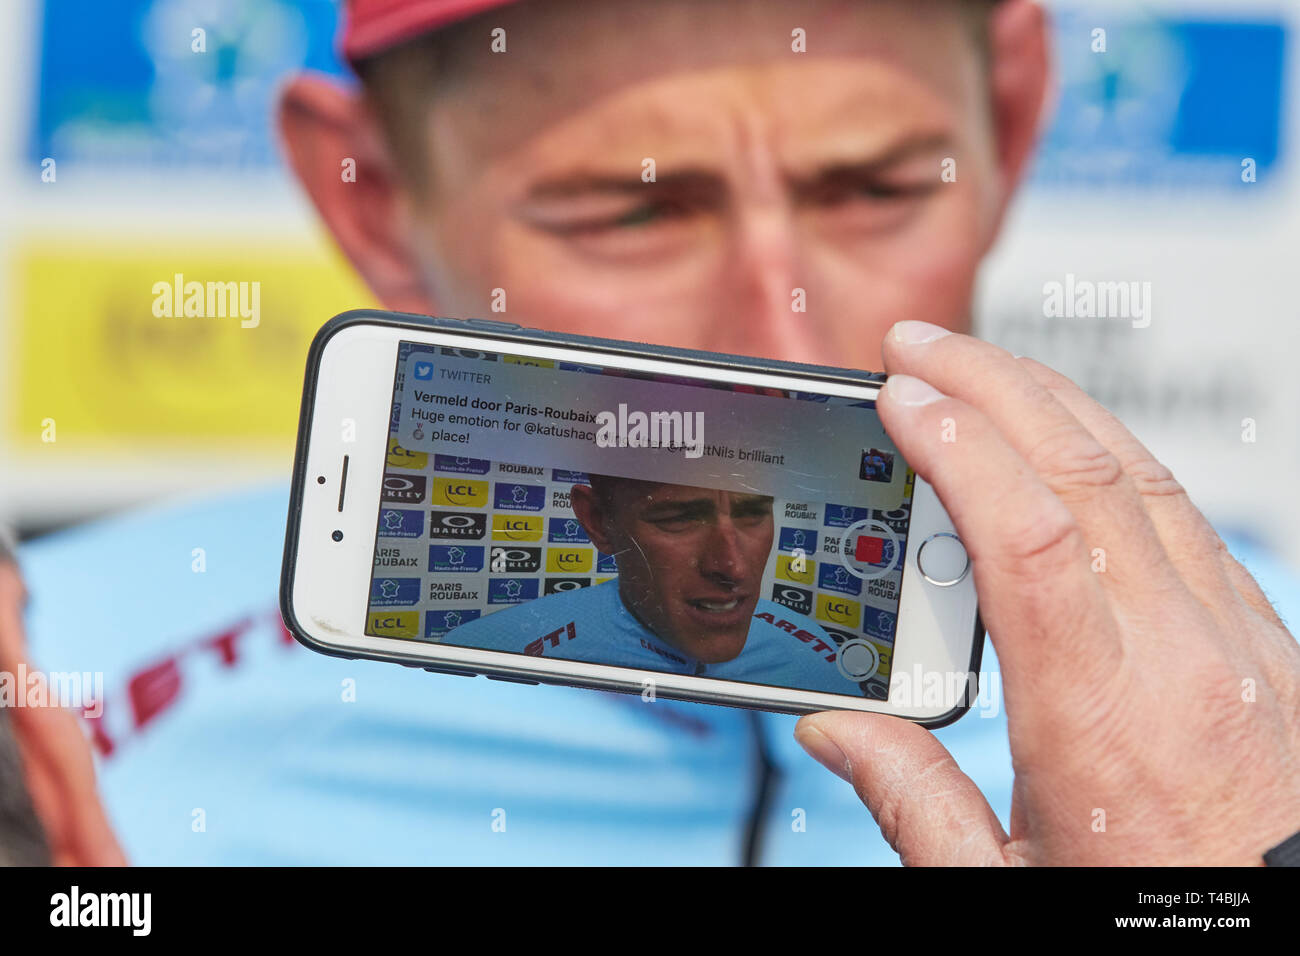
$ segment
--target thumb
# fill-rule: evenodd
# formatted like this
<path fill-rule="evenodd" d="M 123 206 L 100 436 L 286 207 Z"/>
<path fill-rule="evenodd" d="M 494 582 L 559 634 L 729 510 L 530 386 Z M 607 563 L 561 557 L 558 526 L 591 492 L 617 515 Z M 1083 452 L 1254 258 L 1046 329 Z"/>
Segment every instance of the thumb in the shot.
<path fill-rule="evenodd" d="M 985 798 L 971 779 L 962 772 L 946 748 L 925 727 L 891 716 L 840 711 L 802 717 L 795 729 L 795 738 L 813 758 L 852 784 L 904 865 L 999 865 L 1005 862 L 1002 849 L 1008 838 Z"/>

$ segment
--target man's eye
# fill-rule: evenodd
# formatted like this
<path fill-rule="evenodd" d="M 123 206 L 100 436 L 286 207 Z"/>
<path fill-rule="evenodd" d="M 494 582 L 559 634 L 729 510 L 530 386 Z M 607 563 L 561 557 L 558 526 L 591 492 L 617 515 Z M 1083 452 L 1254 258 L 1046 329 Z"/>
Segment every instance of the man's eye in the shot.
<path fill-rule="evenodd" d="M 647 203 L 632 208 L 625 212 L 612 216 L 597 219 L 581 220 L 569 224 L 564 230 L 571 234 L 596 233 L 623 230 L 635 230 L 653 225 L 662 224 L 682 216 L 684 212 L 680 207 L 666 203 Z"/>
<path fill-rule="evenodd" d="M 587 236 L 645 229 L 652 226 L 662 225 L 683 218 L 686 213 L 685 208 L 673 203 L 655 202 L 636 205 L 626 210 L 602 216 L 579 216 L 569 219 L 559 217 L 539 223 L 550 232 L 563 236 Z"/>
<path fill-rule="evenodd" d="M 919 184 L 863 183 L 855 192 L 855 198 L 863 198 L 875 201 L 897 201 L 917 198 L 929 194 L 935 188 L 934 184 L 928 182 Z"/>
<path fill-rule="evenodd" d="M 867 202 L 883 204 L 898 203 L 921 198 L 931 193 L 937 188 L 938 182 L 897 183 L 869 180 L 829 184 L 818 192 L 817 199 L 822 205 L 833 206 L 856 202 Z"/>
<path fill-rule="evenodd" d="M 661 205 L 642 205 L 615 219 L 610 222 L 610 226 L 622 228 L 642 226 L 664 218 L 666 211 Z"/>

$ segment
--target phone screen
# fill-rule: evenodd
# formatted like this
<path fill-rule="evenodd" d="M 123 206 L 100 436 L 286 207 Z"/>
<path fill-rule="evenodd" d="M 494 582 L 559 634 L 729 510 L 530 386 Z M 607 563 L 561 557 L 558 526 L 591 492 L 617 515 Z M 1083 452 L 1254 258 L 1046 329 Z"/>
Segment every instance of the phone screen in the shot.
<path fill-rule="evenodd" d="M 701 376 L 672 375 L 404 342 L 399 347 L 366 626 L 369 635 L 445 644 L 887 700 L 914 476 L 885 434 L 872 401 L 727 383 Z"/>

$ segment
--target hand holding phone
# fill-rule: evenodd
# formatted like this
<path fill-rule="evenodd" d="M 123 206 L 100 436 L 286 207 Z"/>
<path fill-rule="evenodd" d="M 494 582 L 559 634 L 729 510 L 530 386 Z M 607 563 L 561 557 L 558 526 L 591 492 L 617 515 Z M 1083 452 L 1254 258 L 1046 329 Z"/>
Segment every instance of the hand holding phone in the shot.
<path fill-rule="evenodd" d="M 914 321 L 896 326 L 884 343 L 889 382 L 880 397 L 880 416 L 910 464 L 933 482 L 970 551 L 983 613 L 998 653 L 1016 777 L 1008 836 L 980 791 L 936 738 L 920 727 L 867 715 L 823 714 L 800 720 L 796 736 L 823 764 L 852 782 L 904 863 L 946 865 L 1046 864 L 1085 865 L 1259 865 L 1262 856 L 1300 828 L 1300 649 L 1250 575 L 1234 559 L 1170 474 L 1118 421 L 1062 375 L 965 335 Z"/>

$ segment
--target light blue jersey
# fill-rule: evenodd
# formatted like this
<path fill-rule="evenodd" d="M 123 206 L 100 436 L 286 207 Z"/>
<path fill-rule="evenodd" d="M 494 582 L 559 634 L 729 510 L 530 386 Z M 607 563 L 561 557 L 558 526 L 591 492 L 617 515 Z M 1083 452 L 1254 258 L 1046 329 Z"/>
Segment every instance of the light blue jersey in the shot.
<path fill-rule="evenodd" d="M 560 592 L 476 619 L 453 630 L 443 639 L 445 643 L 538 656 L 640 668 L 656 671 L 862 696 L 858 684 L 843 675 L 836 664 L 837 644 L 821 627 L 808 618 L 767 599 L 757 600 L 747 641 L 738 657 L 722 663 L 705 663 L 692 658 L 655 635 L 635 618 L 621 599 L 617 579 L 596 586 Z"/>
<path fill-rule="evenodd" d="M 735 864 L 746 860 L 793 865 L 894 864 L 899 861 L 850 787 L 807 756 L 793 738 L 794 716 L 554 686 L 527 686 L 318 655 L 288 638 L 279 622 L 276 596 L 289 491 L 277 487 L 139 511 L 40 538 L 19 550 L 31 601 L 27 617 L 30 657 L 46 671 L 91 671 L 104 675 L 104 714 L 87 725 L 96 746 L 100 790 L 112 825 L 132 863 L 157 865 L 358 864 Z M 1013 776 L 1004 708 L 997 697 L 936 734 L 1008 826 Z M 1259 551 L 1234 546 L 1286 620 L 1300 621 L 1300 588 L 1292 571 Z M 998 676 L 995 654 L 986 646 L 981 687 L 993 688 Z M 206 551 L 204 571 L 195 571 L 193 548 Z"/>

